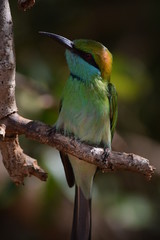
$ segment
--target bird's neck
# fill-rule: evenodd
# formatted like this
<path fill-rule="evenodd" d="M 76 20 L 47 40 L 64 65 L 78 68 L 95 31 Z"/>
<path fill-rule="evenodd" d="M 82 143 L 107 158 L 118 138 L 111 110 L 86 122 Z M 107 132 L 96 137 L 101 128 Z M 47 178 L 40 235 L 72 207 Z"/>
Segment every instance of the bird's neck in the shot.
<path fill-rule="evenodd" d="M 79 81 L 86 82 L 84 83 L 88 84 L 94 81 L 94 80 L 99 78 L 101 81 L 101 74 L 99 69 L 91 65 L 84 60 L 80 57 L 73 53 L 68 50 L 66 50 L 66 57 L 68 65 L 70 72 L 71 75 L 73 79 L 77 79 Z"/>

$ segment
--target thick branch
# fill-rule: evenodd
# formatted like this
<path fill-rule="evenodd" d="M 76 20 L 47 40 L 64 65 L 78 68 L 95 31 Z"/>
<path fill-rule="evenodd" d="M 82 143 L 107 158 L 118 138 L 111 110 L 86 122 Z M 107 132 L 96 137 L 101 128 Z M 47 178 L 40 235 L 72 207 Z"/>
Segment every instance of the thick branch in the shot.
<path fill-rule="evenodd" d="M 46 174 L 38 165 L 36 160 L 30 157 L 23 153 L 23 151 L 20 146 L 18 141 L 18 137 L 19 136 L 15 135 L 11 137 L 6 137 L 4 141 L 0 141 L 0 145 L 1 151 L 3 158 L 3 162 L 12 180 L 17 184 L 23 183 L 25 175 L 26 176 L 34 175 L 42 180 L 46 180 L 47 175 Z"/>
<path fill-rule="evenodd" d="M 15 59 L 13 39 L 12 20 L 9 4 L 7 0 L 0 0 L 0 122 L 8 116 L 17 111 L 15 96 L 15 66 L 16 68 Z M 27 176 L 34 175 L 42 180 L 46 180 L 47 174 L 40 168 L 35 160 L 24 154 L 20 146 L 18 141 L 18 137 L 15 132 L 10 135 L 6 135 L 6 126 L 0 123 L 0 148 L 3 158 L 3 162 L 7 169 L 13 181 L 17 183 L 23 183 L 24 177 Z"/>
<path fill-rule="evenodd" d="M 18 110 L 17 109 L 15 99 L 15 61 L 14 52 L 13 39 L 12 24 L 12 20 L 9 6 L 8 1 L 4 0 L 1 0 L 0 3 L 0 119 L 1 119 L 14 112 Z"/>
<path fill-rule="evenodd" d="M 150 179 L 154 171 L 153 167 L 149 165 L 149 161 L 146 159 L 137 155 L 130 153 L 130 154 L 111 151 L 107 152 L 103 149 L 87 145 L 76 140 L 70 137 L 70 138 L 56 132 L 55 129 L 43 123 L 29 120 L 19 116 L 18 114 L 14 114 L 6 119 L 4 123 L 6 124 L 8 132 L 16 132 L 19 134 L 24 134 L 28 138 L 39 142 L 45 144 L 55 147 L 59 150 L 71 154 L 92 164 L 94 164 L 98 167 L 103 171 L 108 171 L 119 170 L 119 169 L 137 172 L 143 174 L 149 179 Z"/>

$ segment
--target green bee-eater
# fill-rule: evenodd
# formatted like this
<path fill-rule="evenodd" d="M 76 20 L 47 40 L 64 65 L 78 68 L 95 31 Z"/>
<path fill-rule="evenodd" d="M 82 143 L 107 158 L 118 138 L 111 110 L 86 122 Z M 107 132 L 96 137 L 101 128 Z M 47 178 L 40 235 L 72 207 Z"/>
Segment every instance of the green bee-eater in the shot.
<path fill-rule="evenodd" d="M 66 50 L 66 57 L 70 73 L 69 77 L 66 83 L 63 94 L 58 119 L 55 126 L 56 126 L 57 131 L 63 130 L 64 134 L 68 136 L 72 134 L 75 138 L 87 143 L 88 144 L 111 149 L 111 143 L 117 119 L 117 96 L 115 88 L 110 82 L 110 78 L 112 66 L 112 56 L 108 49 L 100 43 L 92 40 L 77 40 L 71 41 L 61 36 L 52 33 L 40 32 L 52 38 L 65 46 Z M 68 184 L 71 188 L 75 184 L 75 198 L 74 213 L 71 240 L 87 240 L 91 239 L 91 192 L 93 179 L 97 169 L 95 165 L 90 164 L 71 155 L 61 152 L 60 154 L 63 163 Z"/>

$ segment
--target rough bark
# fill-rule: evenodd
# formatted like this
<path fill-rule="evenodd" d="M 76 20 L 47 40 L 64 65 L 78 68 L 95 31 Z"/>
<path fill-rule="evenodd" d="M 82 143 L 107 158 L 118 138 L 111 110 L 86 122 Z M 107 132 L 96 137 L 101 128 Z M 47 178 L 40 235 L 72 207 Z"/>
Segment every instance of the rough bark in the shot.
<path fill-rule="evenodd" d="M 77 140 L 72 137 L 66 137 L 61 133 L 57 133 L 55 129 L 43 123 L 36 121 L 29 120 L 22 117 L 17 114 L 13 114 L 6 119 L 2 122 L 6 125 L 8 133 L 12 135 L 12 132 L 19 134 L 24 134 L 28 138 L 50 146 L 55 147 L 59 150 L 71 154 L 92 164 L 94 164 L 98 167 L 104 172 L 118 170 L 123 170 L 134 171 L 140 173 L 144 175 L 149 179 L 150 179 L 154 171 L 154 167 L 150 165 L 148 160 L 132 153 L 117 152 L 113 151 L 109 151 L 99 148 L 92 146 L 87 145 Z"/>
<path fill-rule="evenodd" d="M 42 180 L 46 180 L 47 175 L 37 164 L 35 160 L 24 154 L 19 144 L 18 140 L 18 136 L 16 132 L 12 132 L 12 135 L 6 134 L 6 127 L 4 123 L 3 125 L 3 120 L 18 111 L 17 110 L 15 95 L 15 71 L 16 67 L 15 58 L 13 38 L 13 27 L 9 4 L 7 0 L 1 0 L 0 3 L 0 147 L 3 159 L 3 162 L 7 169 L 12 179 L 16 184 L 23 183 L 25 175 L 26 176 L 34 175 L 38 177 Z"/>
<path fill-rule="evenodd" d="M 12 113 L 17 111 L 17 109 L 15 99 L 15 58 L 13 42 L 12 20 L 10 12 L 9 4 L 7 0 L 1 0 L 0 3 L 0 119 L 1 119 L 7 116 Z"/>

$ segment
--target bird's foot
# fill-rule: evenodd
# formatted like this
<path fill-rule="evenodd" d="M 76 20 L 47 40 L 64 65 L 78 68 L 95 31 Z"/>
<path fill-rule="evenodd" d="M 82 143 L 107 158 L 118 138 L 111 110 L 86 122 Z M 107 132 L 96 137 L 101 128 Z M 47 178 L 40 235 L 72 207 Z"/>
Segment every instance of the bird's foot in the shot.
<path fill-rule="evenodd" d="M 47 132 L 49 136 L 56 134 L 54 133 L 59 133 L 63 134 L 64 131 L 62 130 L 56 129 L 56 128 L 55 124 L 52 128 L 49 128 Z"/>
<path fill-rule="evenodd" d="M 48 135 L 53 135 L 56 131 L 56 129 L 54 125 L 53 127 L 48 129 L 47 131 Z"/>
<path fill-rule="evenodd" d="M 102 160 L 104 164 L 107 162 L 107 158 L 108 158 L 111 150 L 107 147 L 105 147 L 104 150 L 102 157 Z"/>

